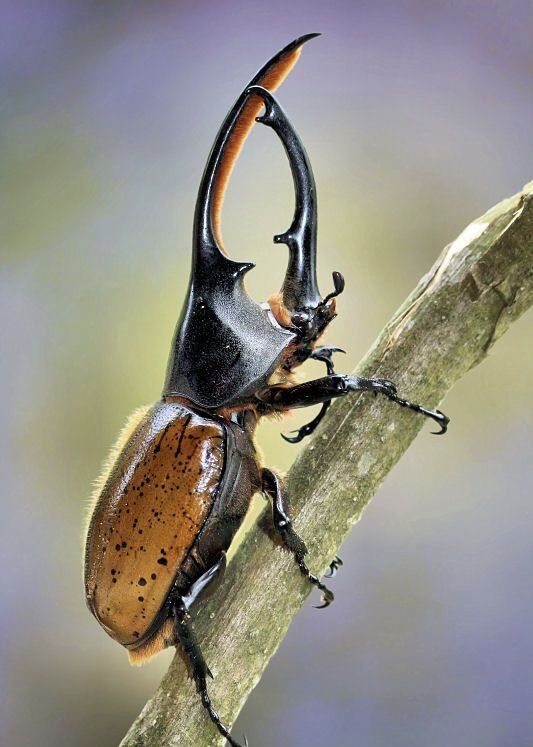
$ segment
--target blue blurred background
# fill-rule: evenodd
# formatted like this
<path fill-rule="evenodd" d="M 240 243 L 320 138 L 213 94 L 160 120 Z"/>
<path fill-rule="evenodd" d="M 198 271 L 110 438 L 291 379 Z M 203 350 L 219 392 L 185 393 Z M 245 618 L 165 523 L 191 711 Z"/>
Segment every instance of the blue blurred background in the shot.
<path fill-rule="evenodd" d="M 444 245 L 496 201 L 519 190 L 532 175 L 531 5 L 527 0 L 323 2 L 83 2 L 76 0 L 2 2 L 1 98 L 4 235 L 0 284 L 1 325 L 2 613 L 1 743 L 10 747 L 116 745 L 166 669 L 171 652 L 140 670 L 130 669 L 125 652 L 107 637 L 85 609 L 81 579 L 82 516 L 92 480 L 129 411 L 159 397 L 170 339 L 188 279 L 193 205 L 205 159 L 223 115 L 254 71 L 290 39 L 313 30 L 325 35 L 310 45 L 278 94 L 308 148 L 319 188 L 321 281 L 329 290 L 331 269 L 342 270 L 348 283 L 329 339 L 348 351 L 343 368 L 350 371 Z M 341 551 L 346 564 L 334 583 L 338 601 L 324 614 L 305 605 L 241 715 L 235 733 L 247 732 L 254 746 L 517 747 L 533 744 L 531 496 L 531 316 L 522 319 L 445 400 L 453 424 L 446 439 L 431 439 L 426 429 L 389 478 Z M 293 199 L 289 168 L 272 132 L 254 129 L 230 185 L 223 226 L 226 243 L 234 257 L 256 261 L 260 268 L 249 275 L 254 296 L 262 300 L 280 285 L 286 259 L 270 241 L 291 219 Z M 269 463 L 286 470 L 297 452 L 277 435 L 283 424 L 265 424 L 259 435 Z"/>

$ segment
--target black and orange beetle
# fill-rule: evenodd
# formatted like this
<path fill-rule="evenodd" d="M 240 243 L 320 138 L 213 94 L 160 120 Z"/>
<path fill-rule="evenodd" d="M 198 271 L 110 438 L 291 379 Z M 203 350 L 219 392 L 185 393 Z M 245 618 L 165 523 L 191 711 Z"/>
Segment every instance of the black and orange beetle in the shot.
<path fill-rule="evenodd" d="M 141 663 L 169 646 L 180 646 L 209 716 L 231 745 L 236 745 L 211 704 L 205 681 L 210 673 L 196 640 L 189 611 L 192 604 L 224 571 L 226 553 L 255 493 L 261 490 L 272 502 L 273 523 L 283 545 L 292 553 L 301 573 L 322 592 L 322 607 L 333 601 L 333 594 L 305 565 L 306 545 L 293 529 L 289 499 L 280 476 L 262 465 L 254 444 L 254 430 L 260 417 L 322 403 L 319 414 L 288 441 L 298 441 L 314 431 L 333 398 L 361 390 L 378 393 L 437 422 L 444 433 L 449 419 L 439 411 L 431 411 L 400 398 L 392 381 L 335 374 L 331 357 L 338 349 L 316 344 L 335 315 L 337 297 L 345 288 L 342 274 L 333 272 L 333 290 L 323 298 L 318 289 L 316 277 L 316 190 L 309 160 L 296 132 L 272 94 L 297 61 L 303 44 L 318 34 L 309 34 L 292 42 L 268 62 L 249 83 L 228 113 L 216 138 L 201 181 L 194 218 L 193 257 L 188 296 L 176 330 L 161 401 L 134 414 L 125 427 L 98 483 L 88 528 L 85 553 L 85 590 L 88 607 L 108 634 L 127 649 L 132 663 Z M 296 208 L 290 229 L 273 239 L 289 248 L 288 266 L 282 289 L 262 305 L 255 303 L 245 291 L 244 276 L 254 265 L 231 260 L 224 251 L 220 231 L 221 204 L 232 167 L 255 120 L 273 129 L 286 149 L 294 180 Z M 310 357 L 325 362 L 328 376 L 302 384 L 293 383 L 292 371 Z"/>

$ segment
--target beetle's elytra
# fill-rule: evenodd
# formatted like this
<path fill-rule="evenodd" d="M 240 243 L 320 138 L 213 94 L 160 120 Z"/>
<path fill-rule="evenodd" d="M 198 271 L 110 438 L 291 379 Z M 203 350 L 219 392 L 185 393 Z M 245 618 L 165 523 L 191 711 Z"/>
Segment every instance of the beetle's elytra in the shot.
<path fill-rule="evenodd" d="M 95 491 L 85 547 L 85 590 L 88 607 L 108 634 L 127 649 L 132 663 L 141 663 L 168 646 L 180 646 L 208 714 L 231 745 L 237 745 L 211 705 L 205 681 L 210 673 L 195 638 L 189 610 L 194 601 L 220 578 L 224 570 L 226 553 L 255 493 L 261 491 L 272 501 L 273 523 L 284 547 L 292 553 L 301 573 L 322 592 L 323 607 L 333 601 L 333 593 L 307 569 L 305 544 L 292 527 L 290 501 L 280 477 L 261 464 L 253 439 L 259 417 L 321 403 L 320 414 L 286 441 L 299 441 L 314 431 L 333 398 L 364 390 L 382 394 L 398 404 L 434 419 L 445 433 L 449 418 L 399 397 L 392 381 L 335 374 L 331 355 L 340 349 L 316 344 L 336 314 L 336 298 L 345 288 L 341 273 L 333 272 L 333 290 L 323 297 L 316 281 L 316 190 L 309 160 L 296 132 L 272 94 L 297 61 L 304 43 L 318 35 L 311 33 L 292 42 L 270 60 L 248 84 L 227 115 L 216 138 L 201 181 L 194 219 L 192 268 L 188 294 L 173 342 L 161 401 L 134 414 L 122 432 Z M 293 176 L 297 204 L 290 229 L 273 239 L 288 246 L 289 260 L 283 287 L 264 304 L 256 304 L 245 291 L 244 276 L 254 265 L 230 260 L 222 246 L 220 215 L 225 189 L 236 158 L 255 120 L 273 129 L 286 150 Z M 310 357 L 325 362 L 327 376 L 302 384 L 293 383 L 291 372 Z"/>

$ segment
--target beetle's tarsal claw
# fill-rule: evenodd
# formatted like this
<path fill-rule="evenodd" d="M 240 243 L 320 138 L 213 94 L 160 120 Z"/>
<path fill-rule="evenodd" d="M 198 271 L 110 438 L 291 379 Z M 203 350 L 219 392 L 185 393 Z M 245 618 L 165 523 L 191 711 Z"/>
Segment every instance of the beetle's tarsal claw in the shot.
<path fill-rule="evenodd" d="M 315 608 L 321 609 L 329 606 L 334 600 L 334 594 L 329 588 L 320 581 L 318 577 L 310 572 L 302 558 L 296 556 L 295 558 L 301 573 L 315 586 L 322 592 L 321 597 L 321 604 Z"/>
<path fill-rule="evenodd" d="M 391 382 L 383 381 L 385 383 L 390 385 L 395 388 L 388 391 L 384 390 L 381 392 L 386 395 L 390 400 L 395 402 L 401 406 L 423 415 L 432 419 L 440 426 L 440 430 L 436 432 L 432 432 L 433 435 L 442 435 L 446 433 L 450 418 L 439 410 L 433 411 L 426 408 L 418 404 L 411 402 L 400 397 L 396 393 L 396 387 Z"/>
<path fill-rule="evenodd" d="M 330 405 L 329 401 L 323 403 L 320 411 L 314 419 L 297 430 L 291 431 L 291 433 L 295 433 L 298 435 L 292 437 L 281 434 L 282 438 L 289 443 L 298 443 L 313 433 L 323 418 Z M 333 365 L 330 361 L 329 366 Z"/>
<path fill-rule="evenodd" d="M 433 419 L 440 425 L 441 430 L 437 432 L 430 432 L 434 435 L 442 435 L 446 433 L 448 425 L 451 419 L 439 410 L 436 410 L 432 415 Z"/>
<path fill-rule="evenodd" d="M 315 609 L 323 609 L 329 606 L 334 600 L 334 594 L 328 589 L 324 587 L 324 589 L 322 593 L 321 598 L 322 603 L 319 605 L 315 605 Z"/>
<path fill-rule="evenodd" d="M 326 578 L 333 578 L 336 574 L 339 568 L 343 565 L 343 561 L 339 556 L 335 556 L 331 562 L 328 570 L 325 575 Z"/>
<path fill-rule="evenodd" d="M 281 436 L 286 442 L 291 443 L 297 443 L 301 441 L 305 436 L 306 435 L 301 433 L 302 429 L 297 430 L 291 431 L 291 433 L 295 433 L 298 435 L 292 437 L 284 434 L 280 434 Z"/>
<path fill-rule="evenodd" d="M 310 354 L 309 358 L 325 363 L 327 368 L 328 375 L 334 374 L 333 353 L 344 353 L 347 352 L 340 348 L 333 346 L 328 346 L 324 345 L 318 347 Z"/>

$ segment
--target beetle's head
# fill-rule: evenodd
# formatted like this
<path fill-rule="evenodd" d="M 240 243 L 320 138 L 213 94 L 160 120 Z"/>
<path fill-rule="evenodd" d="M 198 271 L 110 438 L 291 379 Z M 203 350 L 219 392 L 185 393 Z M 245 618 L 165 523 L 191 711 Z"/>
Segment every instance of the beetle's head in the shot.
<path fill-rule="evenodd" d="M 313 342 L 319 338 L 336 315 L 336 303 L 335 299 L 344 289 L 344 279 L 340 272 L 334 272 L 333 276 L 334 290 L 325 297 L 320 299 L 316 305 L 303 305 L 295 306 L 290 316 L 290 327 L 298 336 L 299 340 L 305 343 Z M 291 302 L 282 294 L 284 301 L 284 305 L 288 309 L 287 304 Z"/>

